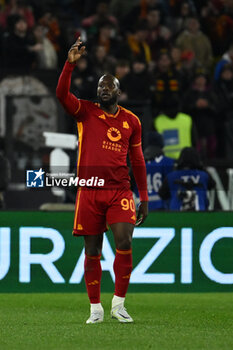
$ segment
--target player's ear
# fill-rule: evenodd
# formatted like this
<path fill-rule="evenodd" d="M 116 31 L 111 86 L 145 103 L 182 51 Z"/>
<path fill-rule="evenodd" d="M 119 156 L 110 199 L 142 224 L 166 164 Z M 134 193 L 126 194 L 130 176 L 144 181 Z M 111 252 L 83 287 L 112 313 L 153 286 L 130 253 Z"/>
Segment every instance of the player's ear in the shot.
<path fill-rule="evenodd" d="M 118 94 L 117 92 L 118 98 L 120 96 L 122 91 L 120 90 L 122 89 L 118 89 Z"/>

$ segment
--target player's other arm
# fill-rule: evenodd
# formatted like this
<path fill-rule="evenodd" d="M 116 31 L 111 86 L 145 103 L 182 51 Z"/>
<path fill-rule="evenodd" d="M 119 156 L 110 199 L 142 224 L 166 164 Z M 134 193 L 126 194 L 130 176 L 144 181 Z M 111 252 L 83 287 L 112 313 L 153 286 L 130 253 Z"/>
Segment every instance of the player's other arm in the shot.
<path fill-rule="evenodd" d="M 141 128 L 140 124 L 138 124 L 132 137 L 129 150 L 129 155 L 132 168 L 134 176 L 137 186 L 141 203 L 139 207 L 136 225 L 138 226 L 144 222 L 148 214 L 148 199 L 147 184 L 146 167 L 144 158 L 141 146 Z"/>
<path fill-rule="evenodd" d="M 66 62 L 64 66 L 57 85 L 56 91 L 56 95 L 62 105 L 69 114 L 73 115 L 77 114 L 80 107 L 80 101 L 70 92 L 71 78 L 72 73 L 76 65 L 77 60 L 84 54 L 85 50 L 85 46 L 79 48 L 82 43 L 79 37 L 78 39 L 68 52 L 68 57 Z"/>

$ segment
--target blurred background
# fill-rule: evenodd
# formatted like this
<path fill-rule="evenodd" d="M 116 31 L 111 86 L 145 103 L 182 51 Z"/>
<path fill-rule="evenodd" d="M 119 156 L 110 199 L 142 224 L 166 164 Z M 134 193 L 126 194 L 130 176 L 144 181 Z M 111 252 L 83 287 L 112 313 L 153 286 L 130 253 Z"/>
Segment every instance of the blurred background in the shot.
<path fill-rule="evenodd" d="M 26 169 L 51 169 L 51 153 L 55 149 L 47 143 L 42 133 L 49 132 L 77 135 L 76 124 L 72 118 L 66 114 L 56 99 L 55 92 L 58 78 L 67 56 L 67 51 L 79 36 L 87 48 L 87 55 L 79 60 L 72 77 L 72 91 L 77 97 L 95 101 L 97 82 L 101 75 L 108 73 L 116 75 L 120 82 L 122 92 L 119 103 L 134 112 L 142 121 L 143 151 L 148 150 L 151 141 L 161 148 L 162 154 L 176 162 L 183 147 L 193 147 L 200 158 L 201 164 L 210 174 L 214 182 L 207 190 L 214 189 L 215 193 L 206 209 L 229 210 L 233 209 L 233 110 L 233 0 L 102 0 L 97 1 L 89 0 L 0 0 L 0 201 L 2 209 L 38 209 L 45 203 L 73 204 L 75 200 L 75 189 L 59 191 L 26 188 Z M 72 172 L 76 167 L 77 149 L 66 149 L 61 145 L 60 161 L 69 158 L 67 170 Z M 163 137 L 162 143 L 150 136 L 155 130 Z M 162 179 L 157 182 L 156 188 L 163 183 Z"/>

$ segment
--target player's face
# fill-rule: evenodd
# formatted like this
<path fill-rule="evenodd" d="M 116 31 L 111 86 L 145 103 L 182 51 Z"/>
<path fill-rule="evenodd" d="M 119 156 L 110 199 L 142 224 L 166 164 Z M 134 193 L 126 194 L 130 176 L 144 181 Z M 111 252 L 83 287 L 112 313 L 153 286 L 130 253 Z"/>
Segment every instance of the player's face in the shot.
<path fill-rule="evenodd" d="M 104 76 L 100 78 L 98 85 L 97 91 L 97 95 L 101 104 L 105 106 L 109 106 L 115 104 L 117 101 L 120 94 L 119 85 L 118 80 L 114 77 L 110 75 L 104 75 Z"/>

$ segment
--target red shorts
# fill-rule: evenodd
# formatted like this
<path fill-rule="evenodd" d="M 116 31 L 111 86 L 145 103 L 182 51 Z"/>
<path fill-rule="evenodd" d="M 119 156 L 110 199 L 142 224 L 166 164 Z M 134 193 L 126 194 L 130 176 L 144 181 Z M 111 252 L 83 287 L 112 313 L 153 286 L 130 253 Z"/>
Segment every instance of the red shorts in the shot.
<path fill-rule="evenodd" d="M 107 230 L 107 226 L 115 223 L 124 222 L 130 223 L 135 225 L 136 221 L 136 212 L 132 192 L 127 189 L 120 189 L 108 190 L 100 189 L 96 190 L 79 188 L 77 193 L 74 222 L 73 235 L 77 236 L 82 235 L 92 235 L 101 234 Z"/>

